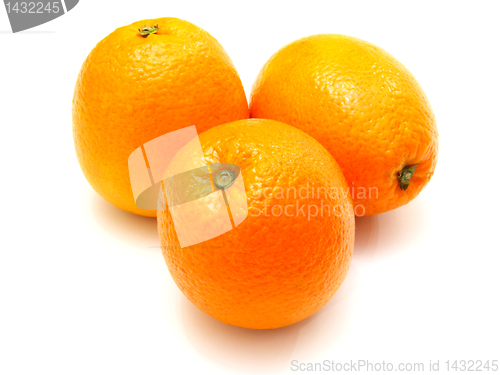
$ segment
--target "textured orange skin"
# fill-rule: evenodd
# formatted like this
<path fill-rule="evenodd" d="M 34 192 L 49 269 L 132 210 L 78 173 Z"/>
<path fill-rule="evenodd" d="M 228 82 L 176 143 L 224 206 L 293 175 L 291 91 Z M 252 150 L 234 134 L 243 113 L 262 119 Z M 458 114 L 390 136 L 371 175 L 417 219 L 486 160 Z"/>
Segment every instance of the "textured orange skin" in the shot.
<path fill-rule="evenodd" d="M 313 136 L 330 151 L 340 166 L 350 187 L 357 215 L 363 215 L 363 205 L 366 215 L 373 215 L 400 207 L 415 198 L 429 181 L 435 170 L 438 150 L 438 134 L 432 109 L 422 89 L 412 74 L 392 56 L 382 49 L 360 39 L 334 34 L 324 34 L 304 38 L 287 45 L 270 58 L 258 75 L 251 94 L 250 117 L 273 119 L 293 125 Z M 399 187 L 398 174 L 404 166 L 418 164 L 406 192 Z"/>
<path fill-rule="evenodd" d="M 164 134 L 187 126 L 196 125 L 199 133 L 216 125 L 248 117 L 248 105 L 240 79 L 230 59 L 220 44 L 204 30 L 188 22 L 173 17 L 141 21 L 117 29 L 96 45 L 83 64 L 75 87 L 73 103 L 73 133 L 77 157 L 85 176 L 96 192 L 113 205 L 130 212 L 146 216 L 156 216 L 156 211 L 143 210 L 135 205 L 128 170 L 128 158 L 131 152 L 146 142 Z M 159 25 L 159 32 L 144 38 L 138 32 L 139 27 Z"/>
<path fill-rule="evenodd" d="M 346 276 L 351 259 L 354 241 L 354 216 L 352 203 L 344 176 L 333 158 L 316 140 L 294 127 L 271 120 L 252 119 L 237 121 L 216 127 L 200 135 L 201 144 L 207 162 L 233 163 L 239 166 L 244 180 L 249 214 L 245 221 L 232 230 L 210 240 L 185 248 L 180 247 L 169 210 L 158 211 L 158 228 L 163 254 L 173 279 L 188 299 L 204 312 L 225 323 L 253 329 L 268 329 L 291 325 L 313 314 L 330 300 Z M 302 193 L 302 198 L 291 194 L 285 200 L 287 188 L 299 188 L 307 185 L 319 187 L 336 187 L 345 194 L 319 195 L 325 204 L 337 206 L 336 214 L 312 217 L 308 219 L 293 210 L 292 216 L 273 215 L 271 209 L 264 211 L 264 205 L 284 207 L 288 204 L 309 205 L 321 205 L 317 195 Z M 171 162 L 183 163 L 190 158 L 180 152 L 179 158 Z M 217 214 L 203 218 L 209 225 L 215 221 Z M 280 197 L 279 189 L 286 193 Z"/>

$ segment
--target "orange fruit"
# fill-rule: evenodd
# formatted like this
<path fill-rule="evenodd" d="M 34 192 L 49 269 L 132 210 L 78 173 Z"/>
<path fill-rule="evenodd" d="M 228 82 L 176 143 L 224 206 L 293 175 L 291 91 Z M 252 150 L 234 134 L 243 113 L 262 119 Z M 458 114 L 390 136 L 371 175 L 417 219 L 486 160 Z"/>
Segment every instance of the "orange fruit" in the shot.
<path fill-rule="evenodd" d="M 394 209 L 407 203 L 416 197 L 432 177 L 436 165 L 438 149 L 438 135 L 434 114 L 424 92 L 412 74 L 398 61 L 383 49 L 359 39 L 342 35 L 325 34 L 307 37 L 296 41 L 284 47 L 270 58 L 259 73 L 252 90 L 250 109 L 250 117 L 274 119 L 295 126 L 316 138 L 334 157 L 340 166 L 348 183 L 355 207 L 355 215 L 373 215 Z"/>
<path fill-rule="evenodd" d="M 173 279 L 188 299 L 204 312 L 223 322 L 242 327 L 258 329 L 277 328 L 293 324 L 313 314 L 329 301 L 346 277 L 352 254 L 354 238 L 354 216 L 352 203 L 344 176 L 334 159 L 319 142 L 303 132 L 291 126 L 271 120 L 249 119 L 221 125 L 200 134 L 205 164 L 223 163 L 239 166 L 243 183 L 239 186 L 230 185 L 225 191 L 229 202 L 229 208 L 216 192 L 206 195 L 188 208 L 181 227 L 173 207 L 158 211 L 158 228 L 163 254 Z M 181 248 L 178 228 L 189 230 L 189 224 L 198 219 L 197 227 L 208 228 L 214 233 L 222 227 L 223 217 L 228 215 L 230 210 L 235 224 L 229 231 L 203 242 Z M 170 175 L 198 167 L 189 143 L 173 158 L 167 170 Z M 231 205 L 231 200 L 241 197 L 248 207 L 247 217 L 242 221 L 244 208 Z M 163 186 L 163 204 L 176 198 L 175 191 Z M 212 187 L 218 183 L 219 172 L 211 170 Z"/>
<path fill-rule="evenodd" d="M 240 79 L 229 57 L 215 38 L 202 29 L 188 22 L 173 17 L 139 21 L 117 29 L 97 44 L 83 64 L 75 87 L 73 103 L 73 136 L 78 160 L 85 176 L 96 192 L 113 205 L 130 212 L 146 216 L 156 216 L 156 211 L 142 209 L 136 206 L 132 192 L 128 168 L 128 156 L 144 143 L 164 134 L 194 124 L 200 132 L 219 124 L 248 117 L 248 105 Z"/>

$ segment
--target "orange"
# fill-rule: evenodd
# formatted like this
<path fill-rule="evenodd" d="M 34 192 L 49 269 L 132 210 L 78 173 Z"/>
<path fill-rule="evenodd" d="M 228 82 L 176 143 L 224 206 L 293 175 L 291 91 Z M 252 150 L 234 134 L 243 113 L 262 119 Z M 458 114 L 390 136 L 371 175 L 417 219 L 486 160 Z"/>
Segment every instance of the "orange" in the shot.
<path fill-rule="evenodd" d="M 268 329 L 291 325 L 313 314 L 328 302 L 340 286 L 347 274 L 352 254 L 354 238 L 354 211 L 346 182 L 337 163 L 321 144 L 310 136 L 291 126 L 271 120 L 251 119 L 220 125 L 201 134 L 200 139 L 206 163 L 229 163 L 239 167 L 244 184 L 239 187 L 230 186 L 226 192 L 230 201 L 235 197 L 243 196 L 248 208 L 247 218 L 232 229 L 207 241 L 181 248 L 171 208 L 158 211 L 158 228 L 163 254 L 173 279 L 188 299 L 204 312 L 225 323 L 253 329 Z M 213 192 L 198 201 L 198 205 L 191 206 L 187 222 L 197 217 L 202 226 L 217 229 L 227 212 L 224 201 Z M 170 174 L 195 168 L 197 163 L 189 157 L 193 154 L 189 144 L 174 157 L 167 169 Z M 169 188 L 163 188 L 164 202 L 176 197 Z M 243 209 L 230 209 L 235 222 L 241 219 Z M 217 175 L 212 169 L 212 186 L 217 183 Z"/>
<path fill-rule="evenodd" d="M 174 18 L 161 18 L 141 21 L 117 29 L 97 44 L 83 64 L 75 87 L 73 103 L 73 136 L 78 160 L 85 176 L 96 192 L 113 205 L 127 211 L 146 216 L 156 216 L 156 211 L 145 210 L 136 206 L 132 192 L 128 168 L 128 156 L 137 148 L 148 141 L 169 132 L 195 124 L 200 132 L 219 124 L 248 117 L 248 105 L 240 79 L 230 59 L 220 44 L 204 30 L 188 22 Z"/>
<path fill-rule="evenodd" d="M 434 115 L 426 95 L 412 74 L 398 61 L 383 49 L 362 40 L 344 35 L 325 34 L 307 37 L 296 41 L 284 47 L 272 56 L 259 73 L 252 90 L 250 109 L 251 117 L 274 119 L 295 126 L 316 138 L 334 157 L 340 166 L 348 183 L 355 207 L 356 215 L 373 215 L 394 209 L 407 203 L 416 197 L 432 177 L 436 165 L 438 149 L 438 135 Z"/>

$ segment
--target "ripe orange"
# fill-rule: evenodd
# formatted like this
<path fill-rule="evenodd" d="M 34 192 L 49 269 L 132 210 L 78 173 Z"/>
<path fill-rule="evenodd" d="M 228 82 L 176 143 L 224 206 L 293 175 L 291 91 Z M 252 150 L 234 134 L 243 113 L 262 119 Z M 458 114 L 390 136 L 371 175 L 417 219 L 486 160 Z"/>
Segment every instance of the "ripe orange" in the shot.
<path fill-rule="evenodd" d="M 230 59 L 220 44 L 204 30 L 188 22 L 173 17 L 139 21 L 117 29 L 96 45 L 83 64 L 75 87 L 73 103 L 73 133 L 77 157 L 85 176 L 96 192 L 113 205 L 130 212 L 146 216 L 156 216 L 156 211 L 146 210 L 136 207 L 131 188 L 128 167 L 128 156 L 137 148 L 148 141 L 169 132 L 195 124 L 200 132 L 219 124 L 248 117 L 248 105 L 240 79 Z"/>
<path fill-rule="evenodd" d="M 201 134 L 200 139 L 206 163 L 230 163 L 240 167 L 244 186 L 228 188 L 226 194 L 232 198 L 242 196 L 248 207 L 248 217 L 237 226 L 223 234 L 201 243 L 181 248 L 172 209 L 158 210 L 158 228 L 163 254 L 173 279 L 188 299 L 204 312 L 221 321 L 238 326 L 257 329 L 277 328 L 293 324 L 313 314 L 329 301 L 346 277 L 352 254 L 354 238 L 354 212 L 346 182 L 335 160 L 316 140 L 294 127 L 271 120 L 252 119 L 238 121 L 218 126 Z M 197 201 L 198 205 L 191 206 L 187 224 L 195 218 L 205 226 L 216 230 L 227 211 L 224 203 L 213 193 Z M 198 167 L 188 143 L 174 158 L 167 169 L 170 175 Z M 163 203 L 176 197 L 169 188 L 163 188 Z M 241 220 L 242 210 L 232 210 L 233 221 Z M 218 178 L 212 169 L 211 179 Z"/>
<path fill-rule="evenodd" d="M 412 74 L 396 59 L 381 48 L 359 39 L 341 35 L 326 34 L 307 37 L 291 43 L 274 54 L 264 66 L 256 79 L 251 96 L 250 112 L 252 117 L 273 119 L 295 126 L 316 138 L 335 158 L 342 170 L 350 188 L 357 215 L 374 215 L 402 206 L 415 198 L 432 177 L 436 165 L 438 149 L 438 134 L 432 109 L 422 89 Z"/>

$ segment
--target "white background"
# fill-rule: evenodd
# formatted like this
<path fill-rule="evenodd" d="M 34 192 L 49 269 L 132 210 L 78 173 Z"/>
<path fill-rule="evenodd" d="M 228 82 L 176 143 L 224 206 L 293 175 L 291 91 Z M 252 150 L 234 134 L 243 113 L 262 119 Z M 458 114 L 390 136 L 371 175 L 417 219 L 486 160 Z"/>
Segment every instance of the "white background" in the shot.
<path fill-rule="evenodd" d="M 365 360 L 376 362 L 423 362 L 427 367 L 430 360 L 440 360 L 442 371 L 446 360 L 500 360 L 499 325 L 500 248 L 498 234 L 500 63 L 499 2 L 418 2 L 251 1 L 166 1 L 83 0 L 67 15 L 31 30 L 12 35 L 5 11 L 0 8 L 0 170 L 1 216 L 0 287 L 0 374 L 269 374 L 292 373 L 291 360 L 302 362 Z M 140 19 L 175 16 L 203 27 L 221 42 L 238 69 L 247 93 L 263 63 L 280 47 L 300 37 L 318 33 L 341 33 L 365 39 L 388 50 L 412 71 L 428 94 L 437 118 L 440 135 L 440 152 L 437 170 L 430 184 L 415 201 L 398 210 L 356 221 L 356 245 L 350 273 L 336 296 L 314 316 L 288 328 L 266 331 L 254 331 L 225 325 L 202 313 L 185 298 L 172 281 L 162 257 L 154 219 L 135 216 L 109 205 L 92 190 L 79 168 L 74 152 L 71 129 L 71 105 L 74 83 L 83 60 L 97 42 L 118 27 Z"/>

